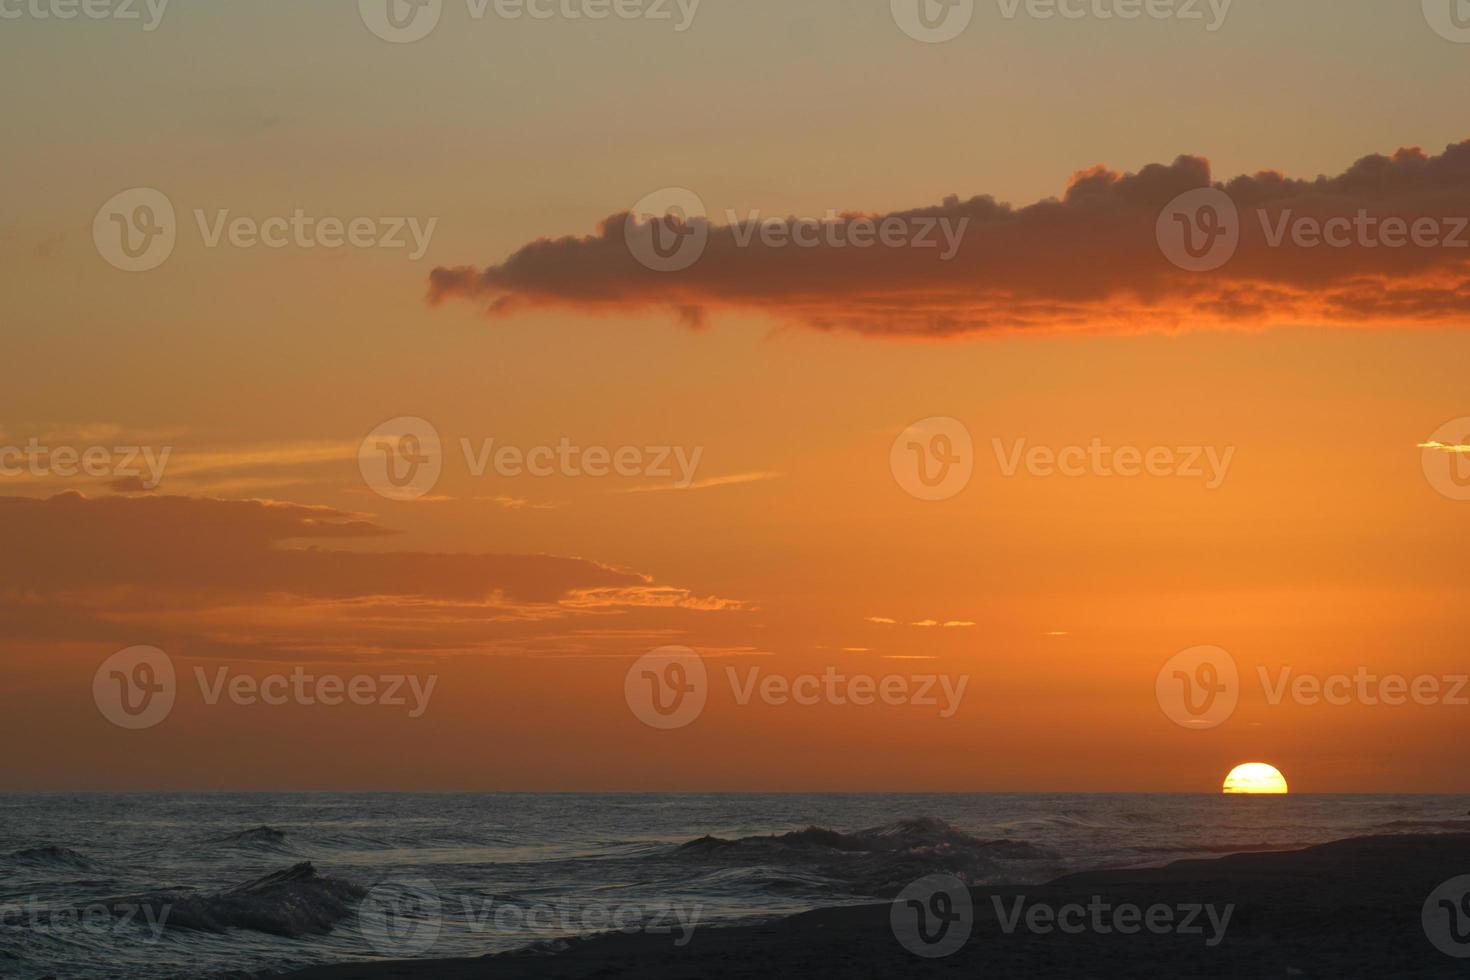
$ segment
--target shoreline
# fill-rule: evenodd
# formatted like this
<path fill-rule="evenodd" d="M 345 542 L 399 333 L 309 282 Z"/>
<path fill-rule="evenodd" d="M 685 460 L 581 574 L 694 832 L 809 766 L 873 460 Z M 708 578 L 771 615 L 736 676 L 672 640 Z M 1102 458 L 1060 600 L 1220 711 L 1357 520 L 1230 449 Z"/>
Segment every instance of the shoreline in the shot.
<path fill-rule="evenodd" d="M 1445 882 L 1470 873 L 1470 832 L 1357 837 L 1299 850 L 1240 853 L 1214 858 L 1180 860 L 1155 868 L 1078 872 L 1038 886 L 985 886 L 968 889 L 972 912 L 968 940 L 941 957 L 959 936 L 939 928 L 925 931 L 945 938 L 927 945 L 903 918 L 908 945 L 929 955 L 917 956 L 896 939 L 891 903 L 818 909 L 772 922 L 701 929 L 681 948 L 668 936 L 609 934 L 573 941 L 560 953 L 524 950 L 475 958 L 352 963 L 254 975 L 254 980 L 585 980 L 600 978 L 765 980 L 788 975 L 817 978 L 918 976 L 973 977 L 1334 977 L 1360 975 L 1463 977 L 1470 962 L 1436 948 L 1429 931 L 1453 951 L 1470 954 L 1470 940 L 1460 950 L 1457 941 L 1470 922 L 1449 904 L 1426 920 L 1425 903 Z M 914 907 L 952 918 L 964 895 L 935 902 L 932 888 L 916 894 Z"/>

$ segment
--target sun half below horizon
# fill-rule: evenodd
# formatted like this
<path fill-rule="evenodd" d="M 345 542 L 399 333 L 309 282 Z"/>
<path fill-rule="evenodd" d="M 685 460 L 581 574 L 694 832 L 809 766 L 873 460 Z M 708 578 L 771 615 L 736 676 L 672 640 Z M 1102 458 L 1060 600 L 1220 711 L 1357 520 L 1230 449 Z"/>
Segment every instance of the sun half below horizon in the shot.
<path fill-rule="evenodd" d="M 1289 793 L 1288 785 L 1282 773 L 1274 766 L 1264 763 L 1246 763 L 1237 766 L 1228 774 L 1223 785 L 1223 793 L 1235 795 L 1285 795 Z"/>

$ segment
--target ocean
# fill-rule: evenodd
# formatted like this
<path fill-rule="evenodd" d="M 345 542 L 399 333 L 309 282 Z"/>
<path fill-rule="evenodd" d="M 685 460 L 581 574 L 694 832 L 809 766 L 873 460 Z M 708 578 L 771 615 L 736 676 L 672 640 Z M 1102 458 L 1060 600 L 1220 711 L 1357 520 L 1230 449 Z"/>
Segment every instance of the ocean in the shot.
<path fill-rule="evenodd" d="M 1369 834 L 1470 830 L 1470 796 L 1343 796 L 1229 797 L 1221 795 L 1050 794 L 328 795 L 149 794 L 0 796 L 0 978 L 202 977 L 368 959 L 472 956 L 538 945 L 552 953 L 572 937 L 614 929 L 668 932 L 671 942 L 686 942 L 712 924 L 782 916 L 819 906 L 880 901 L 926 874 L 949 873 L 972 882 L 1040 883 L 1073 870 L 1144 865 L 1243 851 L 1288 849 Z"/>

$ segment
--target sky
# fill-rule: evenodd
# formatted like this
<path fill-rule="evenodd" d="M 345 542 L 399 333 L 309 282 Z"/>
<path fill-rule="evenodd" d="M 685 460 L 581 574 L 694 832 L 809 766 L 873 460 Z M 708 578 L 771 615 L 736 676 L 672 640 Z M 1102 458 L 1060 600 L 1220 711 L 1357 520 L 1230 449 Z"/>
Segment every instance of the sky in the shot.
<path fill-rule="evenodd" d="M 10 559 L 0 570 L 0 650 L 8 669 L 0 731 L 41 750 L 13 754 L 0 789 L 1214 791 L 1239 762 L 1276 764 L 1297 792 L 1467 792 L 1470 776 L 1445 749 L 1464 736 L 1470 460 L 1468 249 L 1453 244 L 1470 210 L 1470 134 L 1462 121 L 1470 48 L 1417 2 L 1234 0 L 1221 19 L 1157 18 L 1046 17 L 980 0 L 966 29 L 939 44 L 910 37 L 900 0 L 668 3 L 630 17 L 505 17 L 447 0 L 426 37 L 402 43 L 375 35 L 373 1 L 176 3 L 119 17 L 58 19 L 49 0 L 0 0 L 0 79 L 6 89 L 0 265 L 0 523 Z M 1179 194 L 1222 193 L 1238 215 L 1239 245 L 1218 267 L 1185 269 L 1165 241 Z M 1434 245 L 1305 247 L 1276 221 L 1362 215 L 1431 220 L 1446 238 Z M 642 656 L 681 647 L 652 666 L 703 670 L 702 711 L 677 726 L 642 702 Z M 250 700 L 251 686 L 298 670 L 315 678 L 372 679 L 372 704 Z M 1439 694 L 1392 705 L 1377 680 L 1314 703 L 1309 685 L 1361 674 L 1435 680 Z M 1197 682 L 1235 670 L 1224 719 L 1171 702 L 1177 666 Z M 829 232 L 814 248 L 740 244 L 753 213 Z M 666 231 L 703 244 L 690 267 L 662 272 L 637 258 L 648 236 Z M 834 247 L 829 233 L 884 222 L 940 246 Z M 848 685 L 801 705 L 749 686 L 832 675 Z M 157 720 L 117 711 L 162 671 L 177 685 Z M 118 237 L 164 221 L 172 251 L 129 258 Z M 853 677 L 905 687 L 894 703 L 853 704 Z M 703 209 L 656 226 L 670 190 Z M 92 450 L 94 471 L 67 472 L 66 450 Z M 1158 471 L 1121 476 L 1134 450 Z"/>

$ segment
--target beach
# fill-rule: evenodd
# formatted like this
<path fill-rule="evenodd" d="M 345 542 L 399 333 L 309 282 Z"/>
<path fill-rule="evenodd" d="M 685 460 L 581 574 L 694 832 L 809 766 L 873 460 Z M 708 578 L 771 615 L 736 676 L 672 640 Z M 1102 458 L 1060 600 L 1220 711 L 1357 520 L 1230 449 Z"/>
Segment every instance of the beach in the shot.
<path fill-rule="evenodd" d="M 545 948 L 469 959 L 406 961 L 319 967 L 288 974 L 259 974 L 256 980 L 398 980 L 642 978 L 652 980 L 695 978 L 843 977 L 1225 977 L 1464 976 L 1468 962 L 1436 948 L 1434 937 L 1453 947 L 1470 923 L 1470 914 L 1448 906 L 1425 918 L 1425 904 L 1445 883 L 1470 872 L 1470 833 L 1365 836 L 1293 851 L 1181 860 L 1154 869 L 1086 871 L 1030 887 L 989 886 L 969 890 L 974 919 L 968 940 L 946 955 L 928 958 L 910 951 L 895 937 L 891 903 L 817 910 L 758 925 L 700 929 L 680 948 L 669 935 L 608 935 L 577 941 L 554 953 Z"/>

